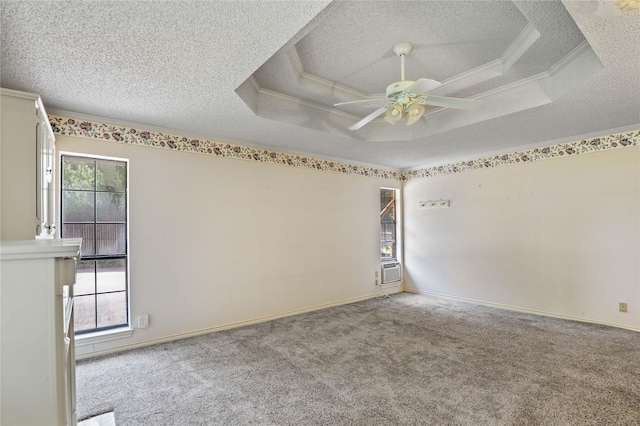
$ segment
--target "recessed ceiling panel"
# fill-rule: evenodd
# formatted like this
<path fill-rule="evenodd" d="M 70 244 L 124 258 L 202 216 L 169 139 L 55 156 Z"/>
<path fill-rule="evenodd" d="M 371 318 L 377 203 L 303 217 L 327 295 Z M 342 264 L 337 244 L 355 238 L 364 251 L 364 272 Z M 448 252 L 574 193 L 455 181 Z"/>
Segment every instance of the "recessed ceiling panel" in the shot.
<path fill-rule="evenodd" d="M 602 65 L 561 3 L 493 1 L 428 1 L 422 2 L 356 1 L 339 3 L 296 43 L 282 49 L 256 71 L 242 90 L 238 91 L 258 116 L 364 141 L 409 141 L 448 131 L 550 103 L 602 69 Z M 410 42 L 412 47 L 404 56 L 404 80 L 433 79 L 442 83 L 423 92 L 407 93 L 396 99 L 384 92 L 388 87 L 402 80 L 402 60 L 393 45 Z M 424 118 L 409 126 L 399 125 L 392 129 L 381 120 L 390 105 L 400 108 L 400 124 L 411 123 L 407 118 L 410 104 L 417 102 L 424 106 Z M 471 111 L 447 105 L 480 101 L 485 107 Z M 353 125 L 377 110 L 381 112 L 365 125 Z M 436 96 L 470 99 L 461 101 L 450 100 L 442 104 Z"/>
<path fill-rule="evenodd" d="M 309 73 L 353 88 L 366 93 L 380 93 L 386 86 L 400 77 L 399 60 L 392 51 L 393 45 L 402 42 L 411 42 L 415 47 L 406 60 L 406 72 L 408 80 L 426 77 L 442 81 L 499 58 L 529 22 L 511 2 L 458 1 L 394 2 L 358 1 L 341 4 L 340 9 L 322 22 L 296 45 L 304 68 Z"/>

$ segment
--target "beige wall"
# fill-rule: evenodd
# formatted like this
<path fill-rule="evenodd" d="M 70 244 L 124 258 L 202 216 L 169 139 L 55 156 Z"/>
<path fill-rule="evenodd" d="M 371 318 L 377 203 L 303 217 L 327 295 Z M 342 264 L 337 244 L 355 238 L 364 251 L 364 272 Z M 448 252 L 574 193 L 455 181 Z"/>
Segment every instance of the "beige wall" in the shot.
<path fill-rule="evenodd" d="M 640 147 L 620 149 L 408 181 L 404 185 L 404 224 L 405 288 L 419 292 L 440 294 L 590 321 L 616 325 L 640 330 Z M 451 208 L 418 209 L 418 200 L 451 199 Z M 618 302 L 628 302 L 628 314 L 618 312 Z"/>
<path fill-rule="evenodd" d="M 130 159 L 131 289 L 131 312 L 134 325 L 137 314 L 150 314 L 150 328 L 135 330 L 132 337 L 79 347 L 79 355 L 109 351 L 286 314 L 370 297 L 378 292 L 373 276 L 378 267 L 379 187 L 401 187 L 399 182 L 91 140 L 57 135 L 58 150 L 126 158 Z M 412 291 L 439 294 L 554 315 L 626 327 L 640 330 L 640 148 L 634 147 L 409 181 L 403 183 L 405 289 Z M 418 200 L 451 199 L 451 208 L 417 209 Z M 628 302 L 628 314 L 618 313 L 618 302 Z"/>
<path fill-rule="evenodd" d="M 374 281 L 374 272 L 379 269 L 379 190 L 381 186 L 399 188 L 399 182 L 157 149 L 57 135 L 58 150 L 126 158 L 130 159 L 131 318 L 144 313 L 150 315 L 150 328 L 135 330 L 132 337 L 78 348 L 79 355 L 112 349 L 310 308 L 369 297 L 379 293 Z"/>

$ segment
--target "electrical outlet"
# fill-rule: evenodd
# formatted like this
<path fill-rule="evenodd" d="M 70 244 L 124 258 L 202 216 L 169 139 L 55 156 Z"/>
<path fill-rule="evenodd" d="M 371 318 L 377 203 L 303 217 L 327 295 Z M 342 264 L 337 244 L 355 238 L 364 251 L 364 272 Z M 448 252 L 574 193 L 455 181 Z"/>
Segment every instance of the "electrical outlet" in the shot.
<path fill-rule="evenodd" d="M 376 270 L 374 273 L 375 277 L 375 285 L 378 285 L 379 271 Z"/>
<path fill-rule="evenodd" d="M 627 303 L 621 302 L 619 304 L 619 312 L 625 313 L 629 312 L 628 311 Z"/>
<path fill-rule="evenodd" d="M 138 328 L 147 328 L 149 325 L 149 316 L 146 314 L 142 314 L 144 315 L 139 315 L 137 318 L 138 324 Z"/>

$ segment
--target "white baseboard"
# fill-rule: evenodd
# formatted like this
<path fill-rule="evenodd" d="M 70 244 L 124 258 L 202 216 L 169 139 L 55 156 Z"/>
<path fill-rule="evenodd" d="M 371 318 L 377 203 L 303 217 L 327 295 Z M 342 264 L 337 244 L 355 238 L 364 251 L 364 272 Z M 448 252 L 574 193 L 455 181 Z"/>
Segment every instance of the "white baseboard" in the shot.
<path fill-rule="evenodd" d="M 223 325 L 199 330 L 191 332 L 172 335 L 161 338 L 148 340 L 127 345 L 91 352 L 76 355 L 76 360 L 80 360 L 113 353 L 129 350 L 152 345 L 168 342 L 215 332 L 264 322 L 295 315 L 343 305 L 375 298 L 380 296 L 380 292 L 363 296 L 352 298 L 334 302 L 281 313 Z M 402 286 L 399 285 L 394 288 L 385 289 L 384 293 L 391 294 L 404 292 Z"/>
<path fill-rule="evenodd" d="M 596 324 L 640 332 L 640 328 L 629 327 L 621 325 L 602 322 L 584 318 L 575 317 L 548 312 L 508 305 L 461 297 L 453 296 L 439 293 L 420 290 L 404 286 L 404 292 L 440 297 L 455 300 L 463 301 L 479 305 L 514 311 L 544 316 L 581 322 Z"/>

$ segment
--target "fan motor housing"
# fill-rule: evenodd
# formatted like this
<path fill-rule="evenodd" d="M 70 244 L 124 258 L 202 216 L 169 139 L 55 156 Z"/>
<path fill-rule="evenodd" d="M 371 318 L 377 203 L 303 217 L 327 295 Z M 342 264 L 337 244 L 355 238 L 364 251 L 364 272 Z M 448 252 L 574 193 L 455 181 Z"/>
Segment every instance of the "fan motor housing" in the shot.
<path fill-rule="evenodd" d="M 386 89 L 386 96 L 389 98 L 393 98 L 398 94 L 404 92 L 408 87 L 412 85 L 416 81 L 407 80 L 391 83 Z"/>

